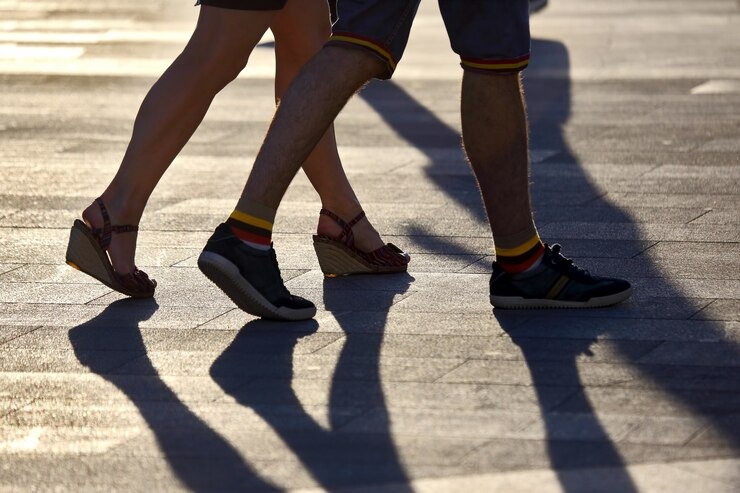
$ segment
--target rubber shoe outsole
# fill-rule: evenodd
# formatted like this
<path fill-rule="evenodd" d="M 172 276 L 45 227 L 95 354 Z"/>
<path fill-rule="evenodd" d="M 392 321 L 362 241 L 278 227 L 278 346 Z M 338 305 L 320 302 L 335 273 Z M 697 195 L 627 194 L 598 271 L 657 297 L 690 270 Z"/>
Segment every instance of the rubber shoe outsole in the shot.
<path fill-rule="evenodd" d="M 494 308 L 505 309 L 564 309 L 597 308 L 611 306 L 619 303 L 629 298 L 633 292 L 631 287 L 623 291 L 611 295 L 592 298 L 586 301 L 572 301 L 541 299 L 529 299 L 520 297 L 502 296 L 490 295 L 490 301 Z"/>

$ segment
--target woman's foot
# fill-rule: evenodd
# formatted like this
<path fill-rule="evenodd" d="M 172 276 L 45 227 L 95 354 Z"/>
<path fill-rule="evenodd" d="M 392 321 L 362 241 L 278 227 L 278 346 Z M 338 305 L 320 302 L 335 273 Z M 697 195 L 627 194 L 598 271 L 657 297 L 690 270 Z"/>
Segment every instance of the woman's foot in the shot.
<path fill-rule="evenodd" d="M 136 244 L 137 221 L 126 223 L 113 222 L 111 214 L 101 197 L 83 211 L 83 221 L 76 220 L 71 230 L 66 256 L 66 260 L 69 265 L 98 280 L 107 286 L 125 295 L 136 298 L 147 298 L 153 296 L 157 283 L 135 267 L 133 260 Z M 116 218 L 120 220 L 120 215 L 114 213 Z"/>
<path fill-rule="evenodd" d="M 341 216 L 330 210 L 323 208 L 320 212 L 319 233 L 314 236 L 314 246 L 321 270 L 326 276 L 331 277 L 356 274 L 376 274 L 406 272 L 410 256 L 391 243 L 385 244 L 377 232 L 365 217 L 365 213 L 361 211 L 346 222 Z"/>
<path fill-rule="evenodd" d="M 359 250 L 366 253 L 372 252 L 384 246 L 385 244 L 380 235 L 375 229 L 366 217 L 364 217 L 352 226 L 352 232 L 354 236 L 354 246 Z M 339 237 L 342 233 L 343 229 L 342 225 L 327 215 L 320 213 L 317 229 L 317 235 L 335 238 Z M 336 211 L 329 209 L 346 222 L 352 220 L 361 210 L 361 209 L 346 215 Z"/>
<path fill-rule="evenodd" d="M 128 232 L 125 234 L 112 234 L 110 244 L 107 249 L 108 256 L 115 272 L 121 275 L 130 274 L 136 270 L 135 261 L 136 247 L 138 232 Z M 104 224 L 104 220 L 101 209 L 96 202 L 92 202 L 82 213 L 82 219 L 91 229 L 102 228 Z M 118 212 L 106 202 L 107 210 L 112 224 L 138 224 L 138 219 L 130 221 L 122 218 Z"/>

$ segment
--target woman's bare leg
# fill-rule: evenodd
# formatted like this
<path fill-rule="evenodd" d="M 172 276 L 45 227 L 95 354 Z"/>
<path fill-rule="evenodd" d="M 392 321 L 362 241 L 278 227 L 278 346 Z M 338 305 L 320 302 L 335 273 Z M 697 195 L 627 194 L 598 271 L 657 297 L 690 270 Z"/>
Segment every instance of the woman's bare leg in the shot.
<path fill-rule="evenodd" d="M 278 11 L 242 11 L 203 6 L 194 32 L 186 47 L 148 92 L 135 119 L 132 137 L 117 173 L 101 196 L 114 224 L 138 224 L 149 197 L 166 170 L 200 124 L 216 94 L 238 75 L 245 66 L 252 51 L 274 19 Z M 123 274 L 133 271 L 136 245 L 136 233 L 114 234 L 108 253 L 116 271 Z M 83 219 L 97 227 L 103 224 L 97 205 L 91 204 L 83 213 Z"/>
<path fill-rule="evenodd" d="M 329 10 L 326 2 L 313 0 L 289 0 L 285 8 L 277 15 L 271 28 L 275 36 L 276 46 L 276 99 L 280 98 L 301 68 L 324 44 L 330 35 Z M 323 207 L 332 211 L 348 222 L 363 209 L 345 173 L 337 150 L 333 126 L 332 125 L 303 165 L 303 169 L 320 197 Z M 353 229 L 356 245 L 360 250 L 368 252 L 383 246 L 384 242 L 368 220 L 362 220 Z M 320 216 L 317 230 L 319 234 L 338 235 L 342 230 L 334 221 L 324 216 Z"/>

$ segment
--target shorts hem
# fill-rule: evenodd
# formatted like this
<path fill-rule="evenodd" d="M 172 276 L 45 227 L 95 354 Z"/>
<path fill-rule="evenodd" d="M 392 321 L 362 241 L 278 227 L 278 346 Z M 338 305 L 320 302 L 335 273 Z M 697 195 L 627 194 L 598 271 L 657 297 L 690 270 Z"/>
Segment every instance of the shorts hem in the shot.
<path fill-rule="evenodd" d="M 195 7 L 200 5 L 234 10 L 251 11 L 275 11 L 280 10 L 284 7 L 287 0 L 252 0 L 248 2 L 241 0 L 196 0 Z"/>
<path fill-rule="evenodd" d="M 529 65 L 530 54 L 528 53 L 520 57 L 505 59 L 485 59 L 461 57 L 461 65 L 463 69 L 486 73 L 499 73 L 503 74 L 510 73 L 516 73 L 525 69 Z"/>
<path fill-rule="evenodd" d="M 382 44 L 372 39 L 345 32 L 334 32 L 330 38 L 327 44 L 350 45 L 366 49 L 384 61 L 388 67 L 388 77 L 384 77 L 389 79 L 394 72 L 398 62 L 391 53 L 389 49 Z"/>

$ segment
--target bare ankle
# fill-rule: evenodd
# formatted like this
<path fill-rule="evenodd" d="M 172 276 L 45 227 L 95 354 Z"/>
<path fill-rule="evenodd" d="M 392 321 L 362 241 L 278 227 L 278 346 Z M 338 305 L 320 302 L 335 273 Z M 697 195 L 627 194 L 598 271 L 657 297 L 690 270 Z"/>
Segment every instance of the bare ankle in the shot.
<path fill-rule="evenodd" d="M 363 211 L 362 206 L 355 200 L 347 199 L 349 200 L 340 200 L 334 199 L 330 201 L 322 201 L 322 208 L 330 211 L 337 215 L 345 221 L 350 221 Z"/>
<path fill-rule="evenodd" d="M 110 220 L 114 224 L 126 224 L 137 225 L 140 221 L 142 213 L 142 208 L 131 206 L 137 204 L 136 200 L 103 194 L 100 198 L 102 201 Z M 91 220 L 96 226 L 102 225 L 103 219 L 103 214 L 96 198 L 83 212 L 83 219 L 90 224 Z"/>

